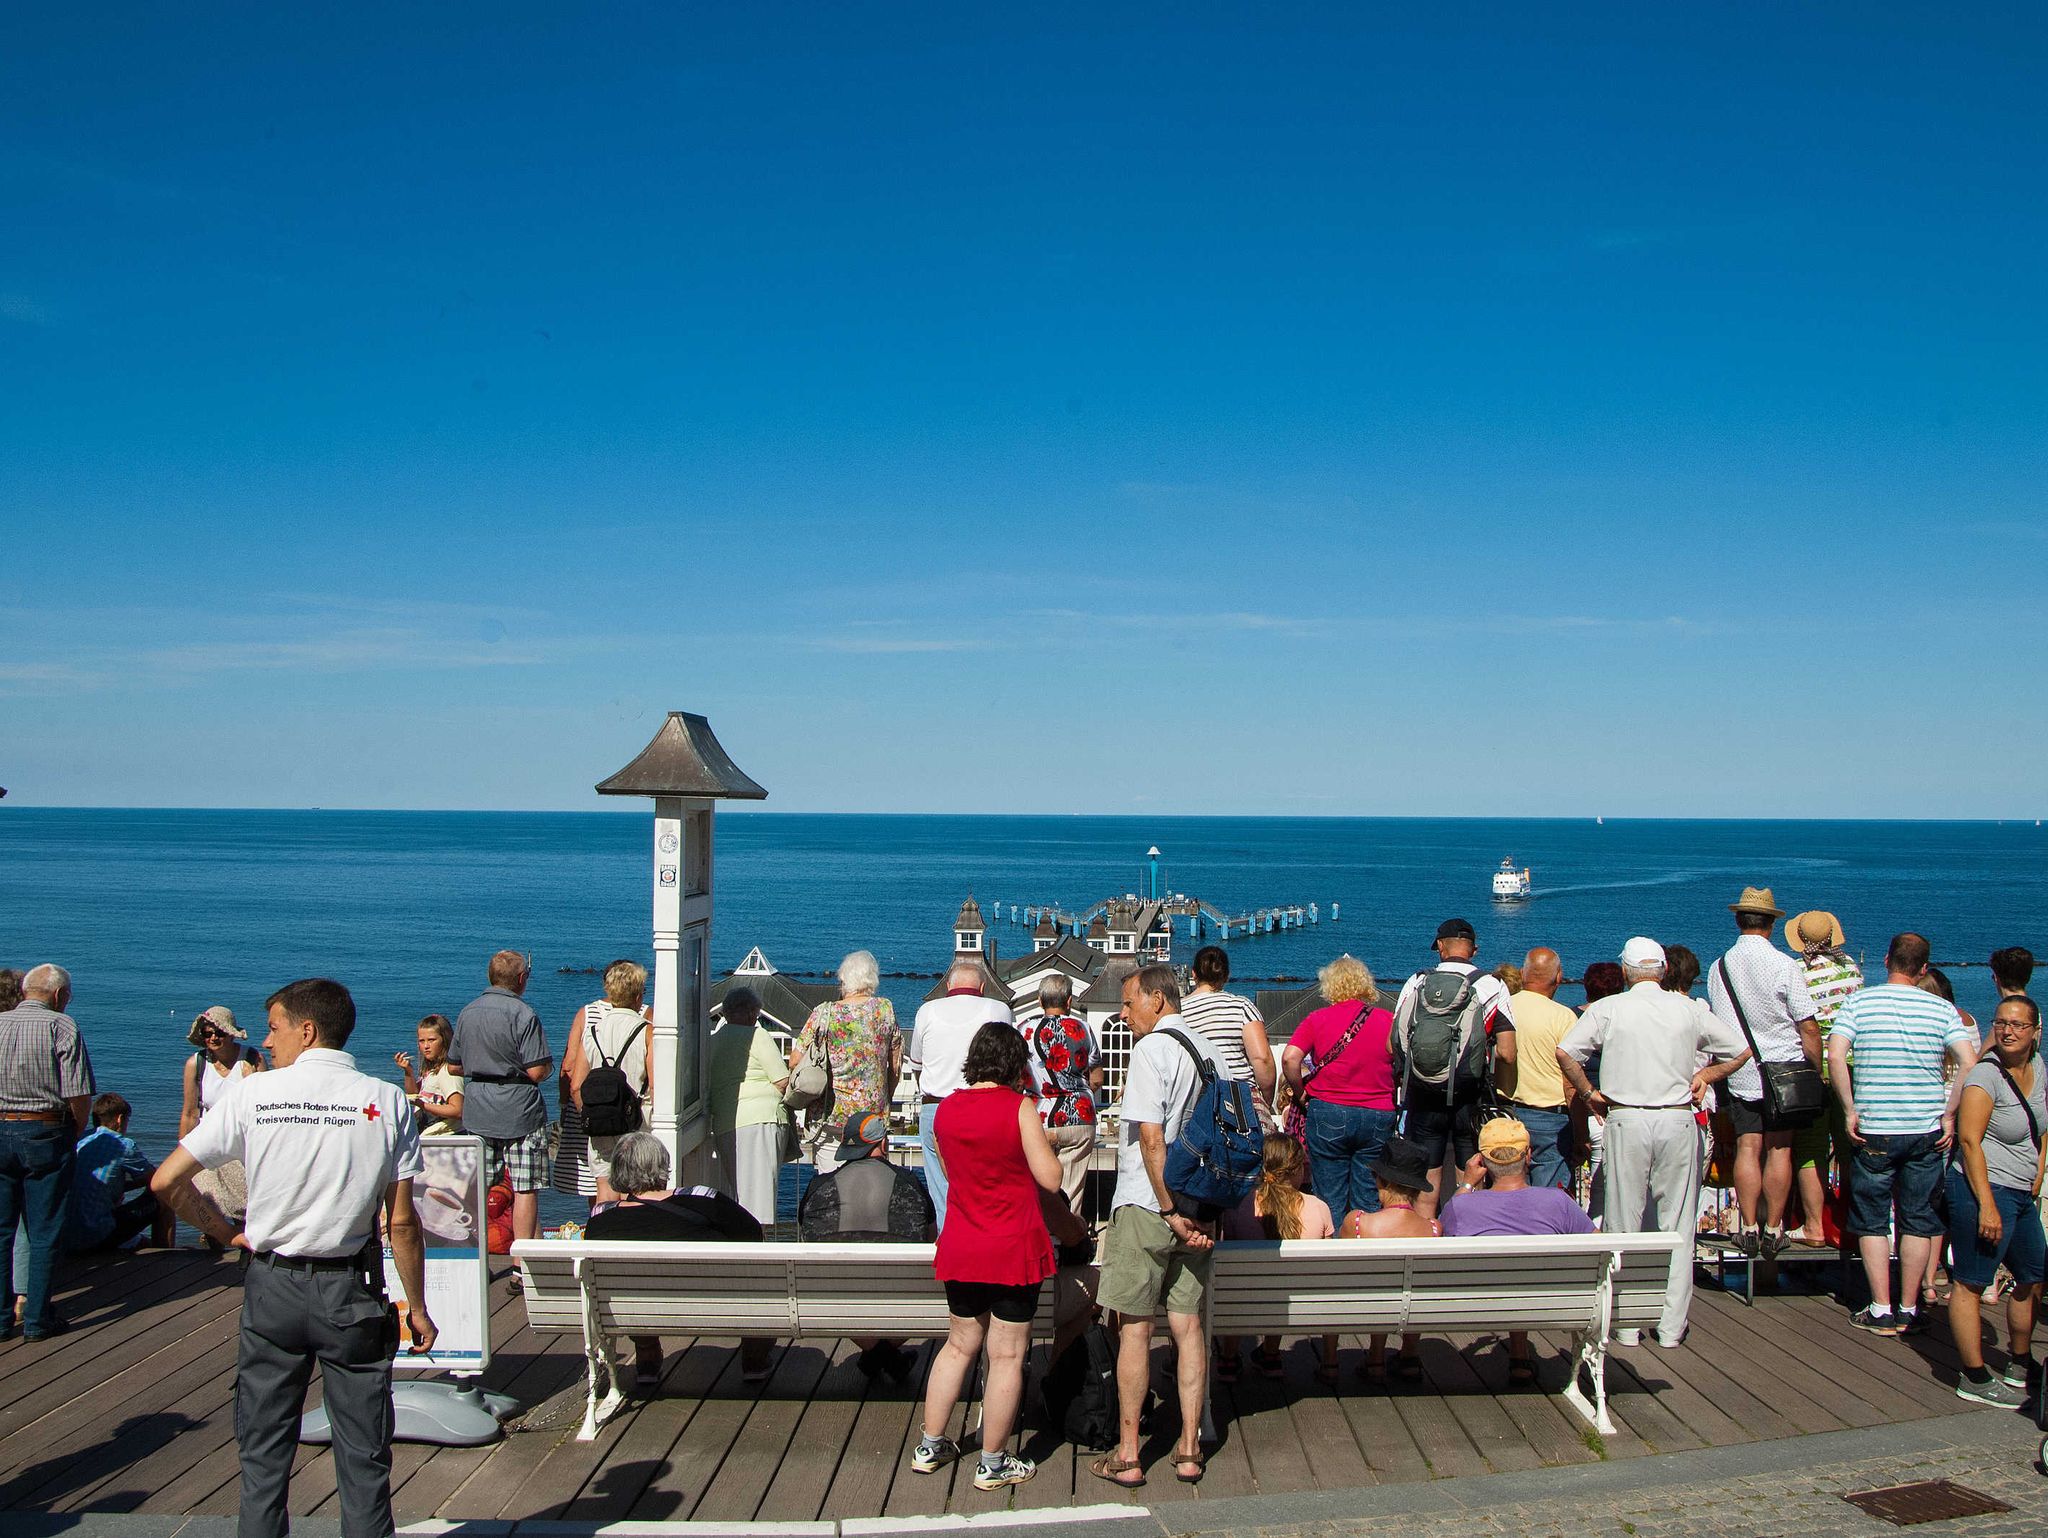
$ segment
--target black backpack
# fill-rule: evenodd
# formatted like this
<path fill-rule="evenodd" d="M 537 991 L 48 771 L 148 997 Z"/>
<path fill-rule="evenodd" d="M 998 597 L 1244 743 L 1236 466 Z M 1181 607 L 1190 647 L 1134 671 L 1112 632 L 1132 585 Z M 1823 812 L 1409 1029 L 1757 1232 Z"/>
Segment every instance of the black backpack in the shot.
<path fill-rule="evenodd" d="M 600 1066 L 586 1073 L 581 1089 L 581 1099 L 586 1132 L 593 1137 L 617 1137 L 640 1130 L 643 1118 L 641 1096 L 634 1091 L 616 1062 L 625 1057 L 647 1025 L 643 1019 L 620 1049 L 619 1060 L 608 1060 L 598 1044 L 595 1030 L 589 1032 L 590 1044 L 599 1057 Z"/>
<path fill-rule="evenodd" d="M 1118 1409 L 1114 1363 L 1107 1334 L 1100 1322 L 1091 1322 L 1081 1336 L 1069 1344 L 1049 1369 L 1041 1385 L 1051 1424 L 1060 1428 L 1066 1440 L 1079 1449 L 1099 1452 L 1114 1448 L 1118 1439 Z"/>

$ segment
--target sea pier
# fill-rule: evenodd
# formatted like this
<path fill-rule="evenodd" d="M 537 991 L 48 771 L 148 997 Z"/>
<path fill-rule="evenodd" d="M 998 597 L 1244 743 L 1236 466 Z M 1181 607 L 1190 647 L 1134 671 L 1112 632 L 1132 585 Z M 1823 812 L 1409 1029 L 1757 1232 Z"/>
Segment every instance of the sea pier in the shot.
<path fill-rule="evenodd" d="M 1111 954 L 1139 954 L 1167 958 L 1178 920 L 1186 919 L 1186 937 L 1191 941 L 1231 941 L 1304 928 L 1339 920 L 1339 903 L 1286 902 L 1230 913 L 1199 897 L 1170 889 L 1157 845 L 1148 850 L 1138 889 L 1102 899 L 1078 913 L 1053 904 L 996 900 L 987 910 L 995 919 L 1031 929 L 1035 949 L 1049 949 L 1065 936 L 1080 938 Z M 1119 943 L 1134 936 L 1134 944 Z"/>

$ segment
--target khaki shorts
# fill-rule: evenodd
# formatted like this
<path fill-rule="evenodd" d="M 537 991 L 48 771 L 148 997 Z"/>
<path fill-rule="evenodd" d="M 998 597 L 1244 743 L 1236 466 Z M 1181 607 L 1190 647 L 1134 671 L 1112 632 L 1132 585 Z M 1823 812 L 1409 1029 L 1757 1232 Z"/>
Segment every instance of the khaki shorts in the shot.
<path fill-rule="evenodd" d="M 1170 1314 L 1199 1315 L 1210 1274 L 1213 1251 L 1191 1252 L 1183 1248 L 1165 1219 L 1143 1207 L 1128 1205 L 1115 1209 L 1105 1237 L 1097 1302 L 1104 1309 L 1139 1318 L 1152 1318 L 1162 1301 Z"/>

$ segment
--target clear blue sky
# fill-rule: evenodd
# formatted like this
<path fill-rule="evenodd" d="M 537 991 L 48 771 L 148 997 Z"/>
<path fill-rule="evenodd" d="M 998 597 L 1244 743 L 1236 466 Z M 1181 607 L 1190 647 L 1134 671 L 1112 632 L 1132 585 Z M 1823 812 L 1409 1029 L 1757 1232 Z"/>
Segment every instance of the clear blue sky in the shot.
<path fill-rule="evenodd" d="M 2043 583 L 2048 574 L 2048 198 L 2048 24 L 2038 6 L 1085 7 L 991 20 L 979 6 L 14 7 L 0 42 L 0 521 L 11 578 L 0 621 L 0 780 L 24 803 L 580 808 L 671 707 L 702 710 L 779 808 L 814 810 L 1757 815 L 2043 815 L 2048 759 Z"/>

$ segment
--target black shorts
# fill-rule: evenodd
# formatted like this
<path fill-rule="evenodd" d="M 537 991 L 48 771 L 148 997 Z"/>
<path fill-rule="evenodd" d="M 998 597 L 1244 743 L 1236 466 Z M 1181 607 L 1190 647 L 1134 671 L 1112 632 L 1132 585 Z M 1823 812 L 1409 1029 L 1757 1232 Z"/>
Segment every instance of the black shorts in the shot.
<path fill-rule="evenodd" d="M 1013 1324 L 1029 1324 L 1036 1316 L 1042 1284 L 1010 1285 L 972 1282 L 946 1281 L 944 1285 L 949 1313 L 958 1318 L 976 1318 L 988 1314 L 1000 1321 Z"/>
<path fill-rule="evenodd" d="M 1774 1117 L 1763 1100 L 1745 1100 L 1726 1092 L 1721 1098 L 1737 1135 L 1757 1135 L 1767 1132 L 1795 1132 L 1811 1126 L 1819 1113 L 1801 1113 L 1787 1117 Z"/>
<path fill-rule="evenodd" d="M 1433 1169 L 1441 1168 L 1447 1152 L 1452 1153 L 1454 1166 L 1461 1170 L 1477 1153 L 1478 1105 L 1470 1101 L 1452 1107 L 1438 1090 L 1417 1086 L 1411 1088 L 1399 1132 L 1421 1146 Z"/>

